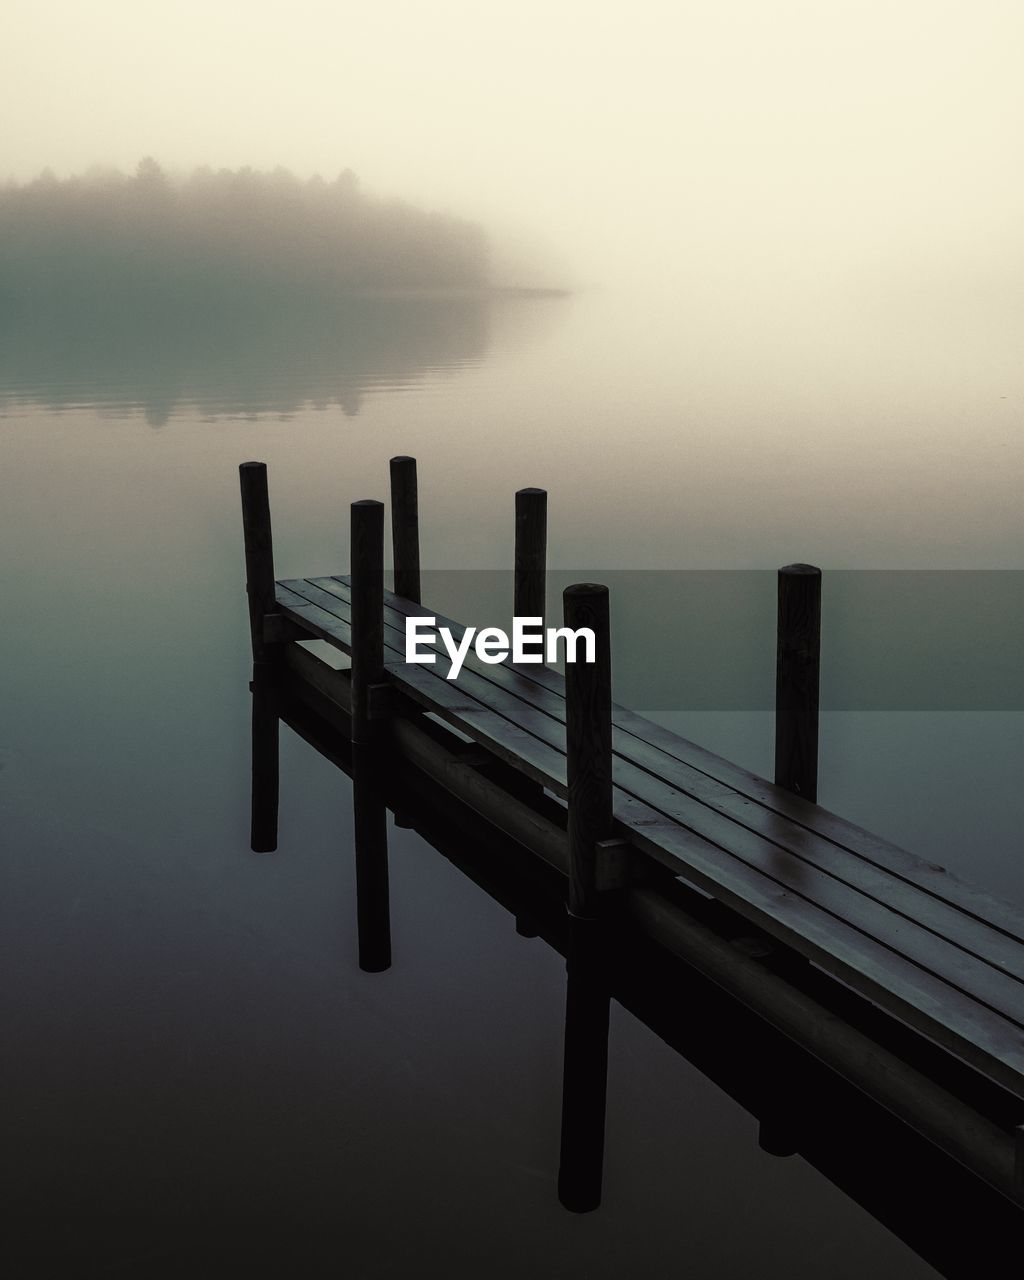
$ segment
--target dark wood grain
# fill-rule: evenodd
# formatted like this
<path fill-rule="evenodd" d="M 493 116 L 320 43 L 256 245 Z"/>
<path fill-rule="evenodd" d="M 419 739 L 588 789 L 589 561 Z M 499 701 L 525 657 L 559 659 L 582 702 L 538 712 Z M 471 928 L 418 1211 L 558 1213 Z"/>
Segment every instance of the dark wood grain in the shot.
<path fill-rule="evenodd" d="M 865 893 L 1014 977 L 1024 980 L 1024 949 L 1015 933 L 989 921 L 1012 923 L 1015 909 L 958 882 L 938 868 L 758 778 L 726 763 L 633 713 L 613 706 L 613 750 L 615 755 L 805 861 Z M 480 701 L 531 727 L 531 731 L 557 746 L 565 719 L 564 680 L 558 673 L 545 668 L 482 664 L 470 652 L 458 683 Z M 305 585 L 306 594 L 346 618 L 348 587 L 328 578 Z M 390 596 L 385 609 L 385 644 L 398 655 L 401 651 L 404 615 Z M 537 716 L 487 689 L 485 680 L 554 720 L 547 728 Z M 616 761 L 615 781 L 629 791 L 631 778 Z M 464 629 L 450 621 L 438 618 L 460 638 Z M 645 780 L 640 776 L 639 794 L 645 794 Z M 324 591 L 320 583 L 333 585 L 333 591 Z M 722 776 L 716 777 L 705 771 L 712 768 Z"/>
<path fill-rule="evenodd" d="M 775 767 L 775 783 L 811 802 L 817 799 L 820 663 L 821 569 L 806 564 L 792 564 L 778 570 Z"/>
<path fill-rule="evenodd" d="M 583 919 L 596 914 L 599 896 L 596 884 L 596 844 L 612 835 L 613 807 L 610 632 L 608 588 L 600 584 L 584 583 L 568 586 L 563 593 L 564 625 L 574 631 L 587 627 L 595 636 L 595 662 L 584 663 L 582 647 L 577 650 L 578 661 L 566 663 L 566 750 L 568 801 L 568 831 L 571 867 L 569 894 L 570 913 Z"/>
<path fill-rule="evenodd" d="M 264 640 L 263 618 L 274 611 L 275 579 L 267 470 L 266 463 L 251 461 L 242 463 L 239 468 L 246 569 L 246 580 L 253 661 L 260 662 L 271 660 L 279 650 Z"/>
<path fill-rule="evenodd" d="M 394 592 L 410 601 L 419 602 L 421 598 L 417 466 L 415 458 L 407 456 L 397 456 L 390 459 L 391 512 L 394 576 Z"/>
<path fill-rule="evenodd" d="M 828 868 L 810 862 L 813 835 L 820 858 L 826 845 L 806 825 L 782 821 L 782 815 L 744 795 L 736 797 L 737 812 L 729 814 L 729 788 L 698 770 L 693 771 L 708 789 L 699 797 L 682 790 L 651 767 L 658 754 L 646 743 L 645 766 L 623 756 L 614 757 L 615 834 L 723 903 L 920 1033 L 1024 1099 L 1024 1034 L 1021 1029 L 1021 983 L 1010 973 L 1015 966 L 983 960 L 977 955 L 997 941 L 1010 949 L 1000 958 L 1020 961 L 1012 939 L 993 930 L 986 936 L 978 919 L 965 919 L 967 947 L 918 922 L 912 909 L 929 897 L 904 876 L 895 876 L 866 858 L 844 857 L 841 846 L 830 845 Z M 543 668 L 487 668 L 514 684 L 517 692 L 467 666 L 457 682 L 446 681 L 431 668 L 404 664 L 399 623 L 418 607 L 389 596 L 387 634 L 388 672 L 396 686 L 457 729 L 558 795 L 569 795 L 563 726 L 551 710 L 565 701 L 550 696 L 566 686 L 558 674 Z M 346 619 L 348 583 L 331 579 L 332 591 L 302 580 L 278 586 L 278 607 L 305 627 L 345 649 L 352 633 Z M 524 684 L 544 691 L 543 706 L 521 696 Z M 643 740 L 625 731 L 615 737 L 633 749 Z M 894 900 L 913 891 L 918 901 L 887 902 L 891 890 Z M 683 763 L 664 751 L 667 768 Z M 951 905 L 929 896 L 935 907 L 948 911 Z M 524 670 L 545 681 L 525 680 Z"/>
<path fill-rule="evenodd" d="M 370 704 L 370 686 L 382 682 L 384 661 L 383 644 L 383 602 L 384 506 L 377 500 L 360 500 L 351 505 L 351 582 L 352 741 L 369 743 L 373 735 Z"/>
<path fill-rule="evenodd" d="M 515 533 L 513 614 L 517 617 L 545 617 L 546 603 L 547 491 L 537 488 L 524 488 L 515 493 Z"/>
<path fill-rule="evenodd" d="M 995 931 L 1024 944 L 1024 910 L 965 882 L 946 869 L 897 846 L 822 807 L 760 777 L 620 705 L 613 703 L 616 752 L 623 741 L 622 753 L 631 757 L 635 748 L 618 732 L 655 749 L 664 769 L 666 759 L 675 760 L 736 794 L 738 801 L 753 801 L 756 807 L 785 818 L 853 854 L 856 858 L 892 873 L 898 879 L 924 890 L 930 897 L 952 904 L 957 912 L 978 922 L 985 931 Z M 490 668 L 497 680 L 524 698 L 535 685 L 564 701 L 564 680 L 558 672 L 540 665 L 517 667 L 506 664 Z M 431 611 L 440 625 L 449 626 L 458 639 L 463 633 L 462 625 L 452 619 L 395 597 L 387 597 L 386 610 L 399 627 L 406 616 Z M 312 579 L 347 600 L 349 589 L 347 577 Z"/>

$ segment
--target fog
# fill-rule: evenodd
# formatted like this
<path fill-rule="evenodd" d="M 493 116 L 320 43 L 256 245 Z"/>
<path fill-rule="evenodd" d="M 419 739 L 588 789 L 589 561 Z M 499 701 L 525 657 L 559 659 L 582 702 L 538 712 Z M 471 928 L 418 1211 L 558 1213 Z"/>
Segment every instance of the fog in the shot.
<path fill-rule="evenodd" d="M 576 455 L 585 423 L 587 484 L 610 499 L 616 486 L 646 503 L 651 545 L 633 528 L 630 554 L 661 563 L 677 514 L 676 476 L 692 477 L 690 553 L 760 564 L 772 528 L 787 559 L 827 554 L 848 565 L 1018 564 L 1024 179 L 1017 154 L 1024 118 L 1018 63 L 1024 17 L 1019 1 L 805 0 L 601 4 L 339 3 L 55 2 L 6 6 L 0 105 L 6 123 L 0 174 L 24 185 L 48 165 L 58 182 L 98 164 L 133 174 L 142 156 L 155 156 L 168 173 L 290 170 L 300 185 L 351 171 L 373 209 L 398 198 L 416 209 L 486 229 L 493 283 L 576 287 L 564 330 L 547 347 L 509 346 L 477 307 L 444 316 L 416 350 L 397 350 L 419 318 L 372 325 L 372 351 L 357 350 L 341 384 L 324 368 L 274 394 L 240 395 L 252 366 L 300 368 L 292 353 L 268 359 L 281 331 L 308 333 L 285 309 L 260 341 L 235 343 L 252 357 L 229 374 L 201 354 L 229 348 L 225 339 L 159 344 L 157 360 L 120 338 L 123 316 L 112 307 L 115 339 L 88 363 L 105 398 L 123 392 L 160 422 L 171 404 L 222 402 L 239 410 L 339 400 L 353 412 L 365 389 L 489 362 L 495 400 L 481 413 L 478 382 L 445 383 L 445 433 L 473 469 L 502 436 L 546 459 L 549 484 L 582 464 Z M 54 375 L 87 349 L 76 334 L 56 345 L 49 320 L 12 341 L 0 384 L 39 403 L 67 403 Z M 254 208 L 241 201 L 240 231 L 253 230 Z M 332 333 L 354 328 L 343 313 Z"/>
<path fill-rule="evenodd" d="M 719 317 L 779 294 L 836 300 L 859 295 L 866 276 L 896 277 L 896 292 L 912 297 L 947 277 L 954 292 L 985 293 L 1006 310 L 1009 273 L 1019 273 L 1022 179 L 1017 153 L 1024 109 L 1018 85 L 1024 11 L 1014 0 L 944 3 L 940 0 L 728 0 L 622 4 L 385 0 L 371 7 L 316 0 L 180 0 L 172 5 L 123 0 L 7 4 L 0 109 L 6 123 L 0 173 L 27 180 L 47 165 L 62 175 L 102 162 L 129 170 L 149 153 L 171 169 L 286 166 L 304 177 L 352 168 L 368 189 L 486 222 L 509 282 L 605 284 L 624 280 L 706 293 Z"/>
<path fill-rule="evenodd" d="M 758 775 L 773 776 L 777 567 L 800 560 L 823 566 L 820 801 L 867 828 L 936 864 L 1022 903 L 1024 562 L 1021 543 L 1023 0 L 125 0 L 3 0 L 0 38 L 0 498 L 5 624 L 0 630 L 0 796 L 9 946 L 7 1183 L 13 1275 L 418 1275 L 433 1255 L 457 1276 L 587 1275 L 664 1275 L 677 1257 L 696 1275 L 911 1279 L 929 1270 L 895 1234 L 958 1260 L 993 1238 L 965 1170 L 934 1195 L 928 1142 L 849 1143 L 799 1062 L 747 1053 L 752 1075 L 704 1080 L 703 1032 L 692 1064 L 612 1001 L 604 1206 L 586 1222 L 557 1208 L 567 969 L 531 906 L 533 877 L 474 827 L 441 859 L 419 837 L 449 817 L 446 803 L 384 814 L 373 778 L 356 798 L 331 761 L 276 722 L 286 706 L 252 669 L 238 463 L 268 465 L 276 578 L 342 573 L 352 565 L 349 503 L 389 495 L 389 459 L 416 457 L 424 601 L 440 615 L 507 628 L 514 604 L 515 492 L 546 489 L 547 623 L 558 624 L 568 582 L 609 584 L 615 698 Z M 736 845 L 726 867 L 757 863 L 752 902 L 822 896 L 807 920 L 851 911 L 847 937 L 881 917 L 868 862 L 765 817 L 669 749 L 616 775 L 711 841 Z M 945 963 L 951 1002 L 971 980 L 998 1003 L 1009 977 L 974 961 L 972 932 L 921 941 L 921 966 Z M 395 965 L 387 975 L 358 970 L 365 894 L 389 865 Z M 549 759 L 559 743 L 550 690 L 523 703 L 496 689 L 524 760 Z M 279 802 L 279 856 L 250 855 L 251 782 L 264 815 Z M 893 947 L 905 950 L 911 885 L 894 881 Z M 973 1127 L 1000 1140 L 1018 1120 L 993 1102 Z M 356 857 L 351 836 L 387 826 L 390 852 Z M 964 1074 L 952 1060 L 934 1071 L 945 1088 Z M 659 759 L 672 762 L 671 784 L 648 777 Z M 600 1151 L 598 1121 L 577 1149 Z M 810 1157 L 776 1160 L 786 1142 Z"/>

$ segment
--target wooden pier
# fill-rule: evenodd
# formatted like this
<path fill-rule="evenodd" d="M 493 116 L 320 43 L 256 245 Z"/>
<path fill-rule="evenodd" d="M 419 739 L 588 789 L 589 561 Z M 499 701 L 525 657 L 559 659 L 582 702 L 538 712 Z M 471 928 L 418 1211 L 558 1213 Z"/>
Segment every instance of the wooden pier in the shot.
<path fill-rule="evenodd" d="M 275 581 L 265 467 L 255 462 L 241 466 L 250 620 L 257 685 L 285 678 L 343 717 L 364 778 L 402 766 L 467 805 L 565 877 L 567 903 L 579 937 L 608 937 L 627 922 L 707 976 L 801 1047 L 1019 1204 L 1024 1196 L 1024 914 L 816 805 L 820 572 L 806 565 L 780 570 L 775 782 L 759 778 L 611 702 L 608 592 L 598 584 L 578 584 L 564 593 L 566 626 L 591 625 L 597 637 L 597 662 L 568 666 L 566 679 L 550 667 L 483 663 L 470 653 L 457 680 L 447 680 L 439 668 L 405 663 L 405 620 L 428 614 L 461 638 L 464 627 L 420 603 L 415 462 L 396 458 L 391 467 L 396 582 L 408 595 L 384 591 L 384 506 L 364 500 L 352 506 L 351 574 Z M 543 610 L 546 522 L 543 492 L 527 489 L 516 503 L 515 606 Z M 387 868 L 380 836 L 363 833 L 360 877 L 366 888 L 367 968 L 387 967 L 390 944 L 370 922 L 386 918 Z M 254 799 L 254 847 L 273 848 L 276 802 Z M 352 660 L 349 671 L 337 671 L 301 646 L 310 639 L 324 640 Z M 889 1034 L 918 1043 L 925 1070 L 885 1045 Z M 699 917 L 710 900 L 720 925 L 711 931 Z M 254 761 L 254 784 L 277 761 Z M 858 1017 L 833 1012 L 853 1003 Z"/>
<path fill-rule="evenodd" d="M 567 959 L 565 1046 L 558 1196 L 574 1212 L 596 1209 L 601 1197 L 610 1001 L 617 1003 L 749 1114 L 760 1150 L 774 1157 L 798 1155 L 950 1280 L 977 1280 L 979 1240 L 991 1257 L 1013 1257 L 1019 1247 L 1024 1211 L 975 1174 L 987 1168 L 990 1179 L 1005 1174 L 1005 1136 L 984 1110 L 996 1101 L 975 1080 L 944 1072 L 940 1055 L 791 954 L 737 931 L 730 912 L 676 883 L 672 902 L 681 936 L 689 936 L 703 964 L 680 960 L 626 919 L 595 949 L 593 932 L 565 912 L 565 877 L 543 859 L 523 855 L 523 847 L 403 756 L 389 753 L 386 767 L 364 771 L 361 749 L 351 742 L 351 716 L 335 701 L 289 667 L 253 682 L 253 760 L 261 765 L 252 792 L 255 843 L 261 851 L 277 833 L 267 788 L 275 800 L 279 723 L 351 778 L 357 808 L 355 873 L 360 967 L 375 973 L 390 956 L 391 933 L 387 899 L 381 876 L 365 878 L 366 862 L 386 867 L 385 821 L 390 810 L 396 827 L 409 828 L 503 910 L 525 946 L 548 946 Z M 785 1036 L 752 1008 L 781 1007 L 771 996 L 780 992 L 829 1038 L 839 1029 L 847 1049 L 868 1048 L 886 1075 L 911 1086 L 921 1114 L 927 1108 L 960 1143 L 956 1160 L 943 1153 L 897 1116 L 801 1045 L 808 1036 Z M 678 1116 L 666 1114 L 666 1124 L 684 1124 L 689 1104 L 681 1098 Z M 396 964 L 416 963 L 399 938 Z M 742 1003 L 723 990 L 738 986 L 745 998 Z M 493 1152 L 496 1166 L 507 1163 L 507 1152 Z"/>

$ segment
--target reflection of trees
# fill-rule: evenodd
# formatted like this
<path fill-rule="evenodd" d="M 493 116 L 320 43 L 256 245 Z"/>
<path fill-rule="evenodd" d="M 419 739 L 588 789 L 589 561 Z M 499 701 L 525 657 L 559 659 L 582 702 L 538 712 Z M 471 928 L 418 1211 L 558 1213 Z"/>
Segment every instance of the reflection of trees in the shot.
<path fill-rule="evenodd" d="M 347 415 L 355 415 L 366 390 L 408 383 L 430 372 L 480 361 L 488 349 L 489 303 L 484 295 L 352 295 L 329 302 L 279 290 L 267 293 L 251 287 L 240 293 L 233 291 L 206 308 L 154 296 L 131 307 L 98 296 L 91 308 L 39 306 L 0 311 L 0 407 L 25 401 L 57 409 L 85 403 L 124 408 L 141 407 L 151 425 L 160 425 L 185 406 L 209 414 L 288 414 L 308 405 L 326 408 L 338 404 Z"/>
<path fill-rule="evenodd" d="M 21 401 L 57 408 L 81 404 L 143 408 L 149 422 L 160 426 L 180 405 L 211 414 L 288 414 L 308 404 L 356 413 L 366 389 L 394 385 L 484 358 L 495 315 L 515 326 L 518 307 L 493 306 L 501 293 L 485 288 L 487 246 L 481 229 L 466 221 L 364 196 L 350 170 L 332 180 L 299 180 L 280 168 L 270 173 L 199 169 L 186 179 L 172 179 L 148 156 L 131 177 L 107 170 L 59 181 L 49 172 L 27 185 L 0 186 L 0 407 Z M 531 327 L 550 310 L 517 318 Z"/>

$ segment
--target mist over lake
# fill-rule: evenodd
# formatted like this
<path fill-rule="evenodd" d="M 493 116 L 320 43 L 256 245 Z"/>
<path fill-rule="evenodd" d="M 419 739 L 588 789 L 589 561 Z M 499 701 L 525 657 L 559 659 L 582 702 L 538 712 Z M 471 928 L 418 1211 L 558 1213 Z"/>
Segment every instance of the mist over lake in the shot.
<path fill-rule="evenodd" d="M 1016 8 L 988 0 L 968 15 L 911 2 L 841 13 L 832 5 L 612 8 L 387 4 L 358 14 L 315 3 L 179 7 L 167 16 L 104 0 L 45 17 L 16 5 L 2 97 L 13 121 L 0 164 L 0 477 L 4 599 L 0 814 L 5 846 L 6 1202 L 15 1217 L 14 1275 L 352 1274 L 587 1277 L 956 1275 L 955 1225 L 908 1228 L 885 1171 L 769 1155 L 742 1090 L 725 1088 L 620 1002 L 612 1000 L 602 1207 L 578 1216 L 558 1204 L 567 960 L 486 890 L 508 852 L 482 835 L 467 840 L 477 880 L 394 813 L 387 818 L 392 968 L 360 971 L 351 780 L 297 732 L 282 727 L 277 853 L 251 852 L 252 674 L 238 463 L 267 462 L 278 579 L 348 573 L 351 501 L 387 497 L 390 458 L 416 457 L 424 601 L 469 625 L 510 625 L 516 489 L 547 489 L 548 619 L 561 622 L 561 588 L 579 580 L 610 585 L 615 698 L 749 771 L 773 774 L 776 569 L 797 560 L 823 567 L 819 801 L 830 810 L 1019 906 L 1024 755 L 1021 335 Z M 714 1044 L 722 1013 L 687 987 L 695 1042 Z M 756 1097 L 783 1097 L 751 1064 Z"/>

